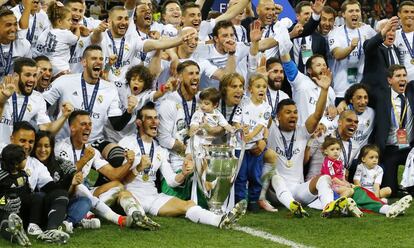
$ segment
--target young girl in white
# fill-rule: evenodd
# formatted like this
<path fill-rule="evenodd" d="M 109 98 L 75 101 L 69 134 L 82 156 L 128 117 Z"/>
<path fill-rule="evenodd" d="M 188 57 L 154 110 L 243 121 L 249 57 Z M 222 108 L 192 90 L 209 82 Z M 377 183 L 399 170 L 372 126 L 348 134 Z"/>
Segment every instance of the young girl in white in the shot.
<path fill-rule="evenodd" d="M 69 73 L 70 71 L 69 61 L 71 57 L 71 47 L 77 44 L 80 34 L 79 25 L 72 25 L 72 16 L 70 10 L 65 7 L 60 1 L 54 1 L 49 4 L 47 13 L 52 26 L 50 29 L 46 30 L 39 36 L 34 54 L 35 56 L 44 55 L 48 57 L 52 65 L 53 75 L 55 78 L 60 75 Z"/>
<path fill-rule="evenodd" d="M 366 145 L 361 149 L 360 154 L 360 159 L 361 163 L 357 167 L 355 175 L 353 179 L 355 185 L 364 187 L 374 193 L 376 197 L 381 198 L 381 200 L 386 201 L 385 197 L 386 198 L 390 196 L 392 192 L 390 187 L 379 188 L 382 182 L 383 173 L 383 169 L 378 165 L 379 153 L 379 148 L 375 145 Z"/>

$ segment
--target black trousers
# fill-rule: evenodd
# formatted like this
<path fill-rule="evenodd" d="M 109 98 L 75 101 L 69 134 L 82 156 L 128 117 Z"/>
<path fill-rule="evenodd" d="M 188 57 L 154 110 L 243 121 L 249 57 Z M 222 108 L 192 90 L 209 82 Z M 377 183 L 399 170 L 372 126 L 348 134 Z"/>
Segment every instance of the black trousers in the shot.
<path fill-rule="evenodd" d="M 409 152 L 410 152 L 410 147 L 405 148 L 400 150 L 397 146 L 387 146 L 384 150 L 383 154 L 381 154 L 382 162 L 384 173 L 381 187 L 390 187 L 394 196 L 397 192 L 398 188 L 398 165 L 404 165 Z"/>

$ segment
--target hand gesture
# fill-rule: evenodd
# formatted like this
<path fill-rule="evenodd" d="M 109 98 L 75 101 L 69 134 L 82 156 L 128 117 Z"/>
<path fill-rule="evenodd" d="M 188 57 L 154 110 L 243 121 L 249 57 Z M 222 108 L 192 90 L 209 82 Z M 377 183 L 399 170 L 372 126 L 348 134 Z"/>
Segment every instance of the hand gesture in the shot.
<path fill-rule="evenodd" d="M 68 102 L 66 102 L 62 104 L 62 113 L 65 118 L 68 118 L 70 115 L 74 110 L 74 108 L 72 104 Z"/>
<path fill-rule="evenodd" d="M 290 33 L 291 39 L 298 37 L 303 31 L 303 25 L 299 23 L 298 22 Z"/>
<path fill-rule="evenodd" d="M 138 103 L 137 97 L 133 96 L 134 95 L 130 95 L 129 97 L 128 95 L 127 106 L 127 111 L 130 115 L 131 114 L 137 105 Z"/>
<path fill-rule="evenodd" d="M 149 37 L 152 39 L 156 40 L 160 39 L 160 35 L 161 36 L 159 32 L 157 31 L 150 31 L 149 33 Z"/>
<path fill-rule="evenodd" d="M 261 40 L 262 36 L 262 32 L 261 28 L 262 22 L 261 24 L 260 20 L 257 20 L 250 24 L 250 38 L 251 42 L 257 42 Z"/>
<path fill-rule="evenodd" d="M 73 177 L 72 181 L 72 185 L 75 186 L 80 185 L 83 181 L 83 173 L 80 171 L 76 173 Z"/>
<path fill-rule="evenodd" d="M 148 155 L 142 155 L 140 164 L 139 165 L 139 171 L 142 171 L 151 166 L 151 161 Z"/>
<path fill-rule="evenodd" d="M 336 107 L 332 105 L 331 105 L 327 107 L 326 112 L 327 113 L 325 113 L 327 117 L 331 120 L 332 120 L 337 116 L 338 112 Z"/>
<path fill-rule="evenodd" d="M 275 9 L 276 15 L 278 15 L 283 12 L 283 6 L 278 4 L 275 4 L 276 11 Z"/>
<path fill-rule="evenodd" d="M 223 45 L 224 47 L 224 51 L 228 53 L 233 53 L 237 50 L 236 49 L 237 44 L 235 40 L 228 38 L 230 39 L 225 40 Z"/>
<path fill-rule="evenodd" d="M 266 148 L 266 144 L 267 144 L 263 139 L 258 141 L 257 141 L 255 146 L 251 149 L 250 148 L 250 153 L 255 156 L 259 156 L 264 150 Z"/>
<path fill-rule="evenodd" d="M 353 38 L 351 41 L 351 46 L 353 49 L 357 47 L 359 42 L 359 38 Z"/>
<path fill-rule="evenodd" d="M 317 84 L 319 86 L 323 89 L 326 90 L 328 90 L 331 84 L 332 80 L 332 75 L 331 71 L 327 68 L 323 70 L 322 69 L 322 74 L 318 77 L 314 77 L 312 78 Z"/>
<path fill-rule="evenodd" d="M 317 138 L 322 136 L 322 135 L 326 133 L 327 129 L 325 125 L 321 123 L 319 123 L 315 131 L 313 132 L 311 137 L 313 138 Z"/>
<path fill-rule="evenodd" d="M 84 150 L 84 154 L 82 158 L 86 160 L 86 161 L 90 161 L 95 155 L 95 149 L 90 145 L 88 145 Z"/>
<path fill-rule="evenodd" d="M 102 33 L 103 32 L 105 32 L 109 27 L 109 25 L 107 21 L 105 20 L 103 21 L 101 21 L 97 28 L 95 30 Z"/>
<path fill-rule="evenodd" d="M 340 114 L 344 111 L 346 110 L 347 106 L 346 102 L 343 100 L 338 104 L 337 109 L 338 114 Z"/>
<path fill-rule="evenodd" d="M 164 86 L 165 91 L 171 91 L 171 92 L 176 90 L 178 86 L 179 83 L 177 78 L 173 77 L 170 77 L 167 81 Z"/>
<path fill-rule="evenodd" d="M 109 56 L 108 64 L 109 66 L 113 66 L 116 62 L 118 58 L 119 57 L 115 54 L 113 54 Z"/>
<path fill-rule="evenodd" d="M 32 0 L 22 0 L 22 4 L 24 9 L 33 10 L 33 5 Z"/>
<path fill-rule="evenodd" d="M 266 58 L 265 54 L 263 54 L 260 60 L 256 71 L 257 73 L 262 75 L 267 78 L 268 77 L 268 73 L 266 67 Z"/>
<path fill-rule="evenodd" d="M 397 16 L 393 16 L 393 17 L 389 19 L 383 27 L 381 31 L 381 35 L 384 37 L 386 36 L 387 32 L 388 32 L 392 30 L 396 30 L 398 26 L 399 22 L 399 20 Z"/>
<path fill-rule="evenodd" d="M 183 42 L 186 42 L 197 36 L 197 30 L 195 28 L 189 27 L 187 27 L 182 29 L 180 34 L 179 35 L 179 36 Z"/>
<path fill-rule="evenodd" d="M 192 159 L 190 157 L 186 157 L 186 159 L 184 161 L 182 168 L 182 175 L 183 173 L 184 177 L 186 177 L 193 172 L 194 167 Z"/>
<path fill-rule="evenodd" d="M 322 11 L 324 6 L 325 6 L 326 0 L 314 0 L 314 2 L 311 7 L 314 13 L 320 15 Z"/>
<path fill-rule="evenodd" d="M 3 78 L 2 83 L 0 86 L 0 92 L 7 98 L 9 98 L 16 90 L 18 86 L 19 77 L 17 73 L 12 74 L 14 75 L 8 75 Z"/>
<path fill-rule="evenodd" d="M 131 164 L 132 166 L 133 161 L 134 163 L 135 157 L 135 152 L 132 150 L 126 150 L 125 153 L 125 157 L 127 161 L 127 163 Z"/>

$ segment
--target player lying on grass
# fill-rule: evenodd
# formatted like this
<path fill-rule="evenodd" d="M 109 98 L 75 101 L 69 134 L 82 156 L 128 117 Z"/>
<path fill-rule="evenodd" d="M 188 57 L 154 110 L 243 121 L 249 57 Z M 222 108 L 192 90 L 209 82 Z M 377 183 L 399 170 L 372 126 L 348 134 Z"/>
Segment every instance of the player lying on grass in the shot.
<path fill-rule="evenodd" d="M 131 170 L 125 182 L 125 188 L 132 193 L 135 198 L 139 201 L 146 212 L 158 216 L 167 216 L 171 217 L 184 215 L 193 222 L 211 225 L 224 229 L 230 228 L 246 211 L 246 200 L 241 201 L 228 213 L 224 215 L 217 215 L 196 205 L 192 200 L 185 201 L 175 197 L 167 195 L 163 193 L 158 193 L 155 186 L 156 174 L 159 168 L 167 183 L 172 187 L 179 186 L 193 171 L 193 163 L 188 157 L 184 161 L 181 173 L 177 174 L 173 172 L 168 161 L 168 151 L 160 146 L 154 138 L 157 136 L 159 121 L 158 116 L 153 104 L 148 104 L 139 111 L 137 116 L 138 134 L 123 138 L 119 143 L 120 146 L 135 152 L 135 159 Z"/>

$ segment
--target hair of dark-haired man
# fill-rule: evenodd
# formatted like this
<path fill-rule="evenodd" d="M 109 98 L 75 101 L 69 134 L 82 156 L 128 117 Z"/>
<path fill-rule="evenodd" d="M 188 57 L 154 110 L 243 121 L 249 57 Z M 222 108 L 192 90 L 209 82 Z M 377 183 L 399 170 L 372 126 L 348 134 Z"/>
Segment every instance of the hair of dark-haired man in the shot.
<path fill-rule="evenodd" d="M 322 10 L 323 13 L 332 14 L 333 14 L 335 18 L 337 15 L 337 13 L 335 9 L 330 6 L 324 6 Z"/>
<path fill-rule="evenodd" d="M 37 67 L 37 65 L 36 61 L 30 58 L 22 57 L 18 57 L 14 62 L 13 69 L 15 73 L 20 74 L 22 72 L 22 68 L 25 66 L 30 67 Z"/>
<path fill-rule="evenodd" d="M 141 120 L 142 122 L 143 120 L 143 114 L 142 116 L 143 111 L 148 110 L 155 110 L 155 104 L 151 102 L 149 102 L 141 108 L 137 113 L 137 119 Z"/>
<path fill-rule="evenodd" d="M 110 17 L 113 13 L 113 12 L 118 11 L 126 11 L 125 7 L 123 6 L 115 6 L 111 8 L 108 14 L 109 14 Z"/>
<path fill-rule="evenodd" d="M 401 11 L 404 6 L 414 6 L 414 2 L 411 0 L 407 0 L 402 2 L 399 4 L 398 12 L 402 12 Z"/>
<path fill-rule="evenodd" d="M 12 135 L 21 130 L 24 130 L 33 131 L 35 134 L 36 132 L 35 128 L 29 123 L 30 122 L 25 121 L 19 121 L 21 122 L 16 122 L 13 124 L 13 128 Z"/>
<path fill-rule="evenodd" d="M 312 69 L 312 64 L 314 59 L 319 58 L 321 58 L 325 60 L 324 56 L 323 56 L 319 54 L 315 54 L 310 57 L 309 58 L 306 63 L 305 66 L 306 70 L 311 69 Z"/>
<path fill-rule="evenodd" d="M 266 64 L 266 70 L 267 70 L 271 69 L 269 67 L 273 64 L 275 63 L 282 64 L 281 60 L 275 57 L 269 57 L 271 58 L 267 59 Z"/>
<path fill-rule="evenodd" d="M 176 0 L 168 0 L 164 2 L 161 7 L 161 15 L 165 15 L 166 14 L 166 10 L 167 6 L 168 5 L 172 3 L 173 3 L 177 4 L 180 8 L 180 9 L 182 8 L 180 2 Z"/>
<path fill-rule="evenodd" d="M 180 74 L 183 72 L 186 67 L 193 65 L 196 66 L 200 71 L 200 67 L 199 66 L 195 61 L 191 60 L 186 60 L 186 61 L 179 63 L 177 67 L 177 73 Z"/>
<path fill-rule="evenodd" d="M 222 21 L 217 22 L 213 29 L 212 34 L 213 37 L 218 37 L 218 31 L 223 28 L 225 28 L 232 27 L 234 30 L 234 27 L 232 23 L 232 22 L 224 20 Z"/>
<path fill-rule="evenodd" d="M 74 110 L 70 115 L 68 119 L 69 126 L 71 126 L 71 125 L 76 118 L 78 116 L 82 116 L 86 115 L 88 116 L 90 115 L 87 111 L 83 110 Z"/>
<path fill-rule="evenodd" d="M 282 110 L 284 106 L 295 105 L 297 104 L 292 100 L 293 99 L 288 98 L 286 99 L 285 99 L 279 102 L 277 106 L 276 111 L 277 114 Z"/>
<path fill-rule="evenodd" d="M 311 6 L 311 3 L 308 1 L 300 1 L 295 7 L 295 12 L 296 14 L 300 14 L 302 10 L 302 8 L 307 6 Z"/>
<path fill-rule="evenodd" d="M 4 16 L 13 15 L 14 17 L 14 15 L 13 11 L 10 10 L 6 8 L 0 8 L 0 18 Z"/>
<path fill-rule="evenodd" d="M 182 16 L 185 16 L 187 9 L 194 8 L 202 9 L 199 7 L 201 6 L 193 2 L 188 2 L 182 5 Z"/>
<path fill-rule="evenodd" d="M 41 55 L 38 56 L 33 59 L 37 62 L 44 61 L 50 62 L 50 60 L 47 56 Z"/>
<path fill-rule="evenodd" d="M 369 98 L 369 89 L 368 85 L 364 84 L 353 84 L 346 90 L 345 94 L 344 99 L 346 103 L 346 104 L 350 104 L 353 96 L 357 90 L 361 89 L 365 90 L 368 95 L 368 100 Z"/>
<path fill-rule="evenodd" d="M 407 74 L 407 71 L 405 67 L 405 66 L 397 64 L 393 64 L 395 65 L 391 65 L 388 69 L 388 78 L 392 78 L 394 76 L 394 72 L 398 70 L 404 69 L 404 70 Z"/>
<path fill-rule="evenodd" d="M 346 10 L 348 5 L 351 5 L 356 4 L 360 7 L 358 8 L 361 8 L 361 5 L 359 1 L 357 0 L 347 0 L 343 2 L 341 6 L 341 12 L 344 13 L 345 13 Z"/>
<path fill-rule="evenodd" d="M 65 6 L 66 6 L 71 3 L 79 3 L 83 4 L 86 2 L 83 0 L 65 0 L 64 2 Z"/>
<path fill-rule="evenodd" d="M 89 51 L 98 50 L 102 52 L 102 50 L 101 46 L 97 45 L 90 45 L 86 47 L 82 55 L 82 58 L 85 59 Z"/>

